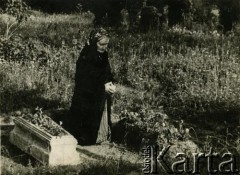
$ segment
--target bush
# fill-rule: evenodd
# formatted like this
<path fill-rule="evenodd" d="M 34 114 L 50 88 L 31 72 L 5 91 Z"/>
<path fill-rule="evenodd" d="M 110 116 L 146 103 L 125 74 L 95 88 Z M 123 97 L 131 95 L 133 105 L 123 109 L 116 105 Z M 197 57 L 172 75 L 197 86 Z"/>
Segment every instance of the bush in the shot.
<path fill-rule="evenodd" d="M 27 15 L 26 11 L 30 8 L 21 0 L 7 0 L 5 3 L 5 7 L 3 11 L 3 13 L 4 13 L 8 14 L 6 16 L 7 20 L 5 20 L 5 24 L 6 28 L 4 35 L 3 40 L 7 40 L 11 38 L 14 34 L 22 22 L 27 20 Z M 14 20 L 10 20 L 13 16 Z"/>

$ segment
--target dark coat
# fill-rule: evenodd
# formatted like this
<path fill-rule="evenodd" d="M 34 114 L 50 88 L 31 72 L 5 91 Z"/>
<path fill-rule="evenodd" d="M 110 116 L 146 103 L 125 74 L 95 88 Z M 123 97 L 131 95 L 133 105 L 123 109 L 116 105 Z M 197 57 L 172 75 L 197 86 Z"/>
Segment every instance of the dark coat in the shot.
<path fill-rule="evenodd" d="M 74 92 L 71 105 L 70 112 L 70 118 L 68 122 L 69 130 L 75 137 L 85 144 L 92 144 L 96 143 L 97 136 L 105 104 L 106 100 L 110 100 L 110 96 L 105 91 L 105 83 L 113 81 L 113 77 L 111 71 L 110 65 L 108 59 L 108 52 L 101 53 L 97 52 L 96 48 L 86 45 L 81 52 L 81 53 L 76 65 L 75 84 Z"/>

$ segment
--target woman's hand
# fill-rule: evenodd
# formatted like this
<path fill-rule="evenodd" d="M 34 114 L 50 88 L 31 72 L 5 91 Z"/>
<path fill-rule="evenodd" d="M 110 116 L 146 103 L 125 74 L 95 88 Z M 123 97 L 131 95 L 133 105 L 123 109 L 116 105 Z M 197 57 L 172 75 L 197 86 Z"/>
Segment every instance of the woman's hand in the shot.
<path fill-rule="evenodd" d="M 105 84 L 105 92 L 106 92 L 110 94 L 112 94 L 116 92 L 116 86 L 112 84 L 114 83 L 111 82 L 109 82 Z"/>

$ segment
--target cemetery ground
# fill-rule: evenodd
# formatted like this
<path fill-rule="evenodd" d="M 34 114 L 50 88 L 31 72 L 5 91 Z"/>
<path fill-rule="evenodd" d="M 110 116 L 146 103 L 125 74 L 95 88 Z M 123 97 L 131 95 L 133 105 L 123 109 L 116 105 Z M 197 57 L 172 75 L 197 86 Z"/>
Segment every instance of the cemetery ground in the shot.
<path fill-rule="evenodd" d="M 188 30 L 180 26 L 158 31 L 151 31 L 147 33 L 131 32 L 124 32 L 110 28 L 111 40 L 109 48 L 109 58 L 117 83 L 118 92 L 113 97 L 113 111 L 115 122 L 115 128 L 117 132 L 113 132 L 115 139 L 115 143 L 82 148 L 82 164 L 74 166 L 49 167 L 37 161 L 30 156 L 22 152 L 10 143 L 8 135 L 1 125 L 1 168 L 2 174 L 142 174 L 141 149 L 143 145 L 160 145 L 169 144 L 176 147 L 175 151 L 192 152 L 208 152 L 212 148 L 217 152 L 222 153 L 229 151 L 239 157 L 240 151 L 240 129 L 239 125 L 240 93 L 240 50 L 239 46 L 240 37 L 238 32 L 232 32 L 225 34 L 209 30 Z M 89 13 L 67 15 L 61 14 L 50 15 L 35 11 L 32 11 L 27 21 L 23 21 L 12 37 L 8 41 L 4 39 L 6 23 L 15 21 L 9 16 L 1 14 L 0 19 L 1 36 L 0 49 L 0 114 L 7 124 L 10 116 L 20 117 L 25 113 L 31 113 L 37 107 L 42 108 L 44 112 L 59 123 L 70 106 L 74 82 L 75 64 L 79 54 L 93 26 L 92 24 L 93 16 Z M 9 130 L 13 126 L 7 126 Z"/>

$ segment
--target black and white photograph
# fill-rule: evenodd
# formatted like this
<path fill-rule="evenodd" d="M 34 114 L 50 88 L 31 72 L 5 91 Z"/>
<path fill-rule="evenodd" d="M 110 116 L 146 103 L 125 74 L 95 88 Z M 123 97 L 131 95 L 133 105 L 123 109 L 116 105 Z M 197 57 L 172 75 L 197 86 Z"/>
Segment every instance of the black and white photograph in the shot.
<path fill-rule="evenodd" d="M 152 174 L 167 175 L 176 174 L 219 175 L 223 174 L 240 175 L 240 0 L 0 0 L 0 174 L 5 175 L 135 175 Z"/>

